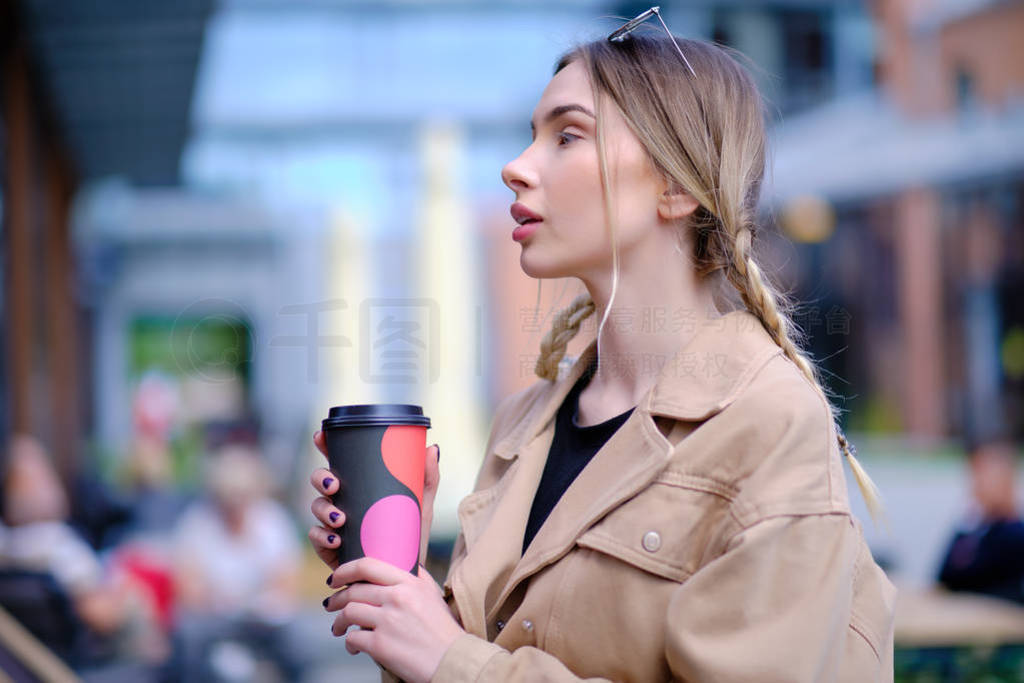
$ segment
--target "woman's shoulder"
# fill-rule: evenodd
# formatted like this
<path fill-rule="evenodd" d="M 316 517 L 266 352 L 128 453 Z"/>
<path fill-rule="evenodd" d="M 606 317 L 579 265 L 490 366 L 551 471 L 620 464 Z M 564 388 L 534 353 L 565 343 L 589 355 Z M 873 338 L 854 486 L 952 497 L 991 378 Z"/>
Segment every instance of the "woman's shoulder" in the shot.
<path fill-rule="evenodd" d="M 831 424 L 831 413 L 824 395 L 792 360 L 784 354 L 777 354 L 769 359 L 757 372 L 736 398 L 732 407 L 732 419 L 752 419 L 755 425 L 767 430 L 800 425 L 816 429 L 823 434 Z"/>
<path fill-rule="evenodd" d="M 789 358 L 780 354 L 769 360 L 730 405 L 710 419 L 692 434 L 697 467 L 707 470 L 713 478 L 725 482 L 736 494 L 732 513 L 742 522 L 752 523 L 767 516 L 787 514 L 827 514 L 850 511 L 842 460 L 831 411 L 825 397 Z"/>

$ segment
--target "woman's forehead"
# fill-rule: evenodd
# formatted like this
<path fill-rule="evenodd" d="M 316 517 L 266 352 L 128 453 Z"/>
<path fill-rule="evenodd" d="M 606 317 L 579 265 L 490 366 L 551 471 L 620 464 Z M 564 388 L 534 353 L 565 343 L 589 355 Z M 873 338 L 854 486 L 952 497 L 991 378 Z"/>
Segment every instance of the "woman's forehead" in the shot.
<path fill-rule="evenodd" d="M 541 122 L 541 118 L 551 109 L 556 106 L 574 103 L 583 105 L 592 111 L 594 110 L 594 103 L 588 74 L 579 60 L 574 60 L 552 77 L 544 91 L 534 112 L 534 121 Z"/>

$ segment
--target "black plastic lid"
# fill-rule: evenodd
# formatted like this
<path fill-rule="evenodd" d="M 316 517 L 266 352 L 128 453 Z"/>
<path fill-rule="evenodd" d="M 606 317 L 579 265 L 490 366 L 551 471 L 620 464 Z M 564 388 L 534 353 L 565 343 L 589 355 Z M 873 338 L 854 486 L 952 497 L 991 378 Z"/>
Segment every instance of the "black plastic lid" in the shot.
<path fill-rule="evenodd" d="M 321 422 L 324 430 L 334 427 L 368 426 L 389 424 L 400 425 L 413 425 L 430 427 L 430 418 L 423 416 L 422 406 L 405 404 L 361 404 L 357 405 L 338 406 L 330 408 L 328 417 Z"/>

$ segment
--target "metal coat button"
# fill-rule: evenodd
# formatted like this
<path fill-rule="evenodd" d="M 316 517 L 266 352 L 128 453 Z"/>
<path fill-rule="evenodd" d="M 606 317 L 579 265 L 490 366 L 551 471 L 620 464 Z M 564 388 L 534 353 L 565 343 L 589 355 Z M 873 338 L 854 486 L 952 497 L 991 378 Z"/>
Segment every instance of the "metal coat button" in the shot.
<path fill-rule="evenodd" d="M 650 552 L 656 552 L 661 546 L 661 537 L 656 531 L 649 531 L 643 536 L 642 545 L 644 549 Z"/>

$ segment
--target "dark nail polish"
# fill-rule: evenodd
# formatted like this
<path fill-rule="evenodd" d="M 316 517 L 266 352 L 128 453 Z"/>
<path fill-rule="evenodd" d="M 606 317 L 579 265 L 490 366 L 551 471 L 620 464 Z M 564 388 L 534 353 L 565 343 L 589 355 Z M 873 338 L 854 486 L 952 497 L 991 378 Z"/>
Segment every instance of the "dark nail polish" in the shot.
<path fill-rule="evenodd" d="M 340 516 L 338 512 L 332 512 L 329 514 L 329 518 L 332 523 L 336 522 L 339 517 Z"/>
<path fill-rule="evenodd" d="M 329 477 L 325 477 L 322 482 L 323 489 L 327 489 L 334 482 L 333 478 Z"/>
<path fill-rule="evenodd" d="M 333 544 L 335 540 L 336 536 L 333 534 L 329 534 L 327 538 L 327 542 L 330 544 Z"/>
<path fill-rule="evenodd" d="M 439 445 L 435 443 L 435 446 L 437 450 L 437 463 L 439 464 L 440 459 L 441 455 L 441 450 Z"/>
<path fill-rule="evenodd" d="M 325 598 L 322 602 L 323 607 L 326 608 L 328 604 L 329 598 Z"/>
<path fill-rule="evenodd" d="M 333 579 L 333 574 L 327 577 L 326 584 L 331 587 Z"/>

